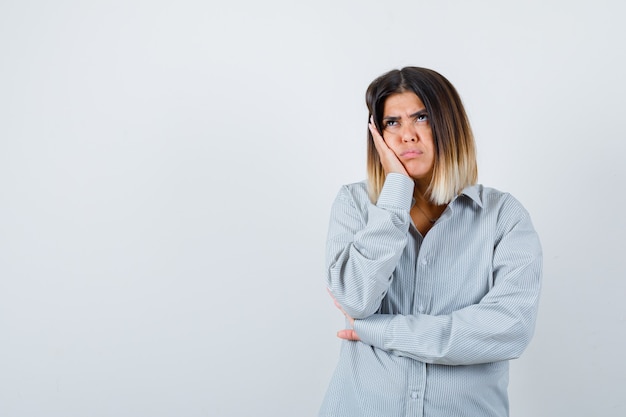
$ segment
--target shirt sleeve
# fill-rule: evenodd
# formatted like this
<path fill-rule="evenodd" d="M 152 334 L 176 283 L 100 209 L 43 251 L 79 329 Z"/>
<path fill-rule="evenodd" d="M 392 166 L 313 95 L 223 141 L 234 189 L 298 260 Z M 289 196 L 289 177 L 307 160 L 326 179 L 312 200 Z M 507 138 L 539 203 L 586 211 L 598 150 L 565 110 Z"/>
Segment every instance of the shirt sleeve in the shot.
<path fill-rule="evenodd" d="M 347 187 L 341 189 L 332 207 L 326 250 L 327 287 L 351 318 L 365 318 L 376 312 L 390 285 L 393 272 L 407 243 L 407 236 L 409 225 L 414 183 L 411 179 L 402 174 L 390 173 L 387 177 L 376 205 L 369 202 L 357 202 Z"/>
<path fill-rule="evenodd" d="M 467 365 L 513 359 L 519 357 L 530 341 L 534 331 L 540 291 L 542 270 L 542 256 L 540 244 L 528 214 L 524 213 L 495 246 L 493 257 L 493 286 L 480 302 L 445 315 L 436 316 L 424 314 L 408 315 L 393 315 L 377 314 L 367 319 L 355 321 L 354 327 L 362 342 L 398 355 L 412 358 L 427 363 L 450 365 Z"/>

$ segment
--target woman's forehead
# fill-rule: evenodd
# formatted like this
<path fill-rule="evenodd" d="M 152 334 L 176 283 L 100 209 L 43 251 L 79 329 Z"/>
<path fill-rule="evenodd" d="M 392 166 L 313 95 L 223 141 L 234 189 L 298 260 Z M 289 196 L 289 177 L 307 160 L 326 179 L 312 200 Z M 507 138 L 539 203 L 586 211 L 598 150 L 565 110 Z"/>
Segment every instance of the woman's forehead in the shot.
<path fill-rule="evenodd" d="M 424 109 L 424 105 L 421 99 L 413 92 L 394 93 L 385 99 L 383 111 L 385 116 L 390 115 L 399 116 L 403 114 L 411 114 L 416 111 Z"/>

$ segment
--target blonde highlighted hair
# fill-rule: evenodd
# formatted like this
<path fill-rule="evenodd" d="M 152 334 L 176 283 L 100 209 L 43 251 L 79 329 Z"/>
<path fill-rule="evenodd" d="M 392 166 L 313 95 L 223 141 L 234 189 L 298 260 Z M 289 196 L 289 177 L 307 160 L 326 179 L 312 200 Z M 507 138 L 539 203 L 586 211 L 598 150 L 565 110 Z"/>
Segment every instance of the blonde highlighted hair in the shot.
<path fill-rule="evenodd" d="M 430 69 L 415 67 L 406 67 L 399 70 L 392 70 L 375 79 L 369 86 L 366 93 L 366 104 L 379 132 L 383 132 L 382 121 L 385 101 L 390 95 L 406 92 L 414 92 L 421 100 L 427 109 L 435 147 L 435 158 L 432 178 L 425 197 L 434 203 L 439 205 L 448 203 L 466 187 L 475 184 L 477 180 L 477 167 L 475 143 L 469 122 L 461 100 L 455 88 L 445 77 Z M 367 168 L 369 194 L 372 202 L 376 203 L 386 177 L 371 134 L 368 129 Z"/>

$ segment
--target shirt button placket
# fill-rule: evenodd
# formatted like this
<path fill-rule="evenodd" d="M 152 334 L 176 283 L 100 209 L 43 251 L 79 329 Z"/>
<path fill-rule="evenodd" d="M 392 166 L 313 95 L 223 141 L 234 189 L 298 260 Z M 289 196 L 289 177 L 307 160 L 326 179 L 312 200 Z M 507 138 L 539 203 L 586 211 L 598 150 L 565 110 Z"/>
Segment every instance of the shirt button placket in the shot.
<path fill-rule="evenodd" d="M 419 265 L 421 269 L 425 269 L 427 266 L 429 262 L 425 255 L 418 262 Z M 417 312 L 422 315 L 425 311 L 424 306 L 419 301 L 419 307 Z"/>
<path fill-rule="evenodd" d="M 425 378 L 426 364 L 416 360 L 410 368 L 409 377 L 409 381 L 413 381 L 407 387 L 407 397 L 405 413 L 404 417 L 424 417 L 423 401 Z"/>

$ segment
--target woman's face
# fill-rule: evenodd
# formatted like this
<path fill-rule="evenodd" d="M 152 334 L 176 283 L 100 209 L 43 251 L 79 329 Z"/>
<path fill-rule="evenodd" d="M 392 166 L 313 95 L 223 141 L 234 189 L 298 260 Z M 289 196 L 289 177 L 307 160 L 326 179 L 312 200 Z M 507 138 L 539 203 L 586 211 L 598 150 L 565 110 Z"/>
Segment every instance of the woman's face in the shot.
<path fill-rule="evenodd" d="M 404 92 L 391 95 L 385 100 L 382 123 L 382 134 L 386 143 L 393 151 L 404 166 L 408 173 L 413 179 L 430 181 L 433 171 L 435 156 L 435 148 L 428 114 L 424 105 L 420 98 L 414 92 Z"/>

